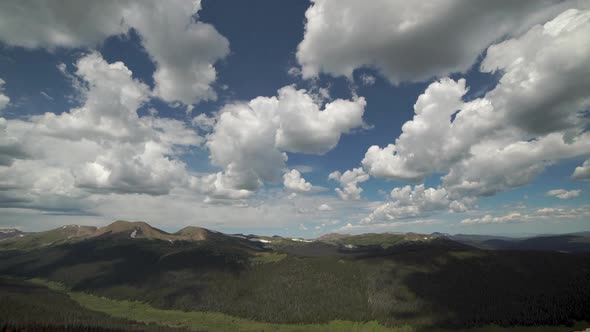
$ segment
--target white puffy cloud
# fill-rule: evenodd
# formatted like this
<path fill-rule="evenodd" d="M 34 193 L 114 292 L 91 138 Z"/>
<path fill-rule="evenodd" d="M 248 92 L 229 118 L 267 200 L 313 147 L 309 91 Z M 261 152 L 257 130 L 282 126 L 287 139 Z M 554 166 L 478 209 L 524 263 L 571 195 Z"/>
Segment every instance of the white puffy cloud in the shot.
<path fill-rule="evenodd" d="M 236 189 L 232 188 L 233 184 L 225 182 L 229 179 L 222 174 L 224 173 L 219 172 L 207 175 L 200 177 L 191 178 L 191 188 L 195 189 L 202 193 L 206 194 L 205 202 L 210 203 L 224 203 L 233 204 L 232 200 L 239 200 L 247 198 L 253 195 L 253 191 L 242 189 Z"/>
<path fill-rule="evenodd" d="M 467 91 L 466 83 L 463 79 L 456 81 L 446 78 L 431 84 L 418 99 L 414 107 L 416 115 L 402 127 L 402 133 L 396 141 L 384 148 L 374 146 L 369 148 L 361 164 L 372 176 L 417 181 L 430 173 L 443 173 L 443 187 L 454 197 L 489 195 L 528 183 L 548 165 L 563 159 L 587 155 L 590 151 L 590 135 L 583 130 L 587 122 L 582 114 L 590 105 L 590 70 L 587 64 L 590 60 L 590 36 L 586 32 L 590 27 L 590 11 L 567 10 L 548 23 L 535 26 L 521 36 L 490 47 L 482 65 L 483 71 L 499 71 L 503 73 L 498 85 L 482 98 L 466 102 L 462 100 Z"/>
<path fill-rule="evenodd" d="M 362 162 L 363 166 L 371 176 L 405 180 L 418 180 L 428 173 L 445 171 L 451 164 L 469 153 L 470 143 L 479 138 L 478 129 L 486 127 L 488 122 L 481 113 L 489 111 L 483 107 L 478 110 L 477 121 L 473 121 L 472 108 L 468 108 L 457 114 L 455 121 L 451 124 L 451 116 L 465 106 L 461 98 L 467 91 L 464 80 L 454 81 L 447 78 L 431 84 L 422 95 L 420 95 L 414 106 L 415 115 L 413 119 L 402 126 L 402 133 L 396 140 L 395 144 L 391 144 L 384 148 L 372 146 L 368 149 Z"/>
<path fill-rule="evenodd" d="M 554 133 L 540 138 L 528 141 L 518 141 L 504 145 L 497 142 L 486 142 L 472 148 L 472 156 L 457 163 L 453 166 L 447 175 L 443 176 L 443 186 L 448 190 L 458 195 L 474 195 L 483 196 L 494 195 L 495 193 L 527 184 L 543 171 L 546 166 L 561 160 L 587 154 L 590 150 L 590 133 L 585 133 L 575 137 L 570 142 L 566 141 L 562 133 Z"/>
<path fill-rule="evenodd" d="M 456 164 L 444 178 L 445 186 L 449 189 L 485 195 L 528 183 L 548 165 L 563 159 L 590 154 L 590 135 L 583 130 L 588 121 L 581 114 L 590 107 L 590 70 L 587 65 L 590 60 L 590 37 L 586 32 L 590 27 L 590 12 L 572 9 L 564 12 L 546 24 L 533 27 L 520 38 L 512 39 L 490 47 L 482 65 L 482 70 L 491 71 L 500 70 L 503 74 L 497 87 L 485 95 L 496 117 L 491 135 L 489 130 L 479 131 L 479 137 L 489 137 L 471 146 L 470 152 L 472 156 Z M 504 132 L 498 137 L 489 136 L 499 132 Z"/>
<path fill-rule="evenodd" d="M 575 179 L 583 180 L 590 179 L 590 159 L 588 159 L 580 166 L 576 167 L 572 175 L 572 178 Z"/>
<path fill-rule="evenodd" d="M 302 177 L 300 171 L 293 169 L 283 175 L 283 183 L 286 189 L 295 192 L 308 192 L 312 189 L 312 185 L 303 178 Z"/>
<path fill-rule="evenodd" d="M 331 206 L 325 203 L 324 203 L 319 206 L 318 205 L 318 210 L 321 211 L 331 211 L 334 209 Z"/>
<path fill-rule="evenodd" d="M 413 187 L 407 186 L 395 188 L 391 191 L 390 196 L 393 201 L 387 202 L 377 206 L 371 214 L 362 220 L 362 224 L 366 224 L 400 219 L 422 217 L 443 211 L 464 212 L 468 207 L 474 203 L 474 200 L 465 198 L 461 200 L 456 200 L 452 199 L 444 188 L 427 188 L 422 184 Z"/>
<path fill-rule="evenodd" d="M 329 174 L 329 179 L 334 180 L 339 182 L 342 188 L 336 188 L 335 190 L 340 198 L 343 200 L 359 200 L 363 189 L 358 186 L 358 184 L 366 181 L 369 179 L 369 175 L 365 173 L 363 169 L 359 167 L 351 170 L 347 170 L 342 175 L 339 171 L 335 171 Z"/>
<path fill-rule="evenodd" d="M 570 191 L 563 189 L 554 189 L 556 190 L 551 190 L 546 193 L 546 195 L 556 197 L 560 199 L 569 199 L 574 198 L 579 196 L 581 192 L 581 190 L 570 190 Z"/>
<path fill-rule="evenodd" d="M 501 71 L 503 74 L 497 87 L 486 95 L 486 99 L 490 100 L 496 112 L 501 113 L 503 120 L 512 124 L 530 135 L 541 135 L 563 130 L 570 130 L 578 127 L 587 121 L 579 117 L 579 112 L 590 107 L 590 97 L 588 90 L 590 83 L 590 68 L 586 65 L 590 59 L 590 37 L 587 32 L 590 27 L 590 11 L 583 11 L 575 9 L 568 9 L 546 24 L 535 26 L 519 38 L 510 39 L 489 48 L 481 66 L 481 70 L 487 72 Z"/>
<path fill-rule="evenodd" d="M 216 71 L 213 64 L 226 56 L 229 52 L 229 43 L 227 39 L 217 32 L 212 25 L 196 21 L 194 16 L 201 8 L 200 1 L 177 0 L 170 2 L 154 1 L 150 2 L 140 1 L 133 4 L 126 12 L 124 18 L 126 23 L 138 31 L 142 38 L 142 43 L 156 65 L 156 70 L 154 74 L 155 87 L 154 91 L 155 95 L 167 101 L 179 101 L 188 105 L 195 103 L 201 100 L 216 100 L 216 93 L 210 86 L 216 79 Z"/>
<path fill-rule="evenodd" d="M 291 87 L 286 87 L 279 90 L 278 95 L 278 106 L 280 110 L 279 118 L 280 126 L 276 134 L 276 146 L 284 151 L 317 154 L 323 154 L 335 147 L 339 140 L 340 136 L 364 125 L 362 118 L 366 104 L 364 97 L 355 98 L 353 101 L 338 99 L 326 104 L 322 111 L 310 95 L 301 90 L 296 90 Z"/>
<path fill-rule="evenodd" d="M 73 210 L 87 208 L 90 203 L 84 200 L 94 194 L 131 193 L 154 195 L 163 195 L 178 187 L 186 186 L 191 177 L 184 164 L 179 158 L 187 147 L 200 145 L 204 140 L 181 121 L 150 116 L 139 117 L 137 111 L 150 95 L 146 85 L 134 79 L 131 72 L 122 62 L 108 63 L 97 53 L 90 53 L 80 58 L 76 64 L 76 76 L 81 84 L 77 84 L 83 102 L 80 106 L 60 114 L 48 113 L 31 117 L 25 120 L 1 120 L 2 132 L 0 138 L 3 155 L 5 150 L 20 151 L 21 156 L 13 152 L 12 159 L 2 163 L 6 167 L 0 167 L 1 187 L 3 206 L 56 210 Z"/>
<path fill-rule="evenodd" d="M 208 136 L 206 145 L 209 149 L 212 164 L 223 168 L 224 183 L 233 189 L 255 190 L 262 186 L 265 182 L 276 183 L 280 181 L 287 157 L 286 154 L 275 148 L 275 137 L 278 126 L 276 122 L 276 106 L 272 102 L 262 105 L 263 98 L 260 98 L 256 104 L 236 104 L 225 106 L 222 111 L 212 133 Z"/>
<path fill-rule="evenodd" d="M 10 98 L 4 94 L 4 86 L 6 82 L 2 79 L 0 77 L 0 111 L 6 107 L 6 105 L 10 102 Z"/>
<path fill-rule="evenodd" d="M 114 139 L 125 142 L 142 141 L 150 132 L 148 127 L 140 121 L 136 111 L 150 96 L 148 86 L 132 78 L 132 72 L 121 62 L 107 63 L 99 53 L 93 52 L 79 59 L 76 65 L 76 75 L 90 88 L 80 91 L 85 100 L 83 106 L 58 115 L 49 112 L 35 118 L 37 130 L 47 135 L 74 140 L 79 140 L 83 138 L 95 141 Z"/>
<path fill-rule="evenodd" d="M 535 23 L 541 23 L 572 5 L 572 2 L 552 1 L 526 1 L 493 3 L 483 0 L 465 2 L 452 0 L 436 1 L 422 1 L 418 3 L 409 3 L 405 1 L 378 0 L 367 2 L 351 0 L 315 0 L 306 12 L 305 37 L 298 47 L 297 58 L 302 67 L 303 78 L 315 77 L 320 72 L 351 77 L 354 69 L 369 66 L 377 69 L 392 82 L 397 83 L 404 81 L 420 81 L 447 75 L 454 72 L 464 72 L 469 69 L 486 47 L 505 36 L 517 36 Z M 585 5 L 581 2 L 574 3 L 578 5 Z"/>
<path fill-rule="evenodd" d="M 30 48 L 60 48 L 93 47 L 110 36 L 123 35 L 133 28 L 140 35 L 142 44 L 156 65 L 154 76 L 155 85 L 154 94 L 169 102 L 179 101 L 185 104 L 192 104 L 202 100 L 216 99 L 216 95 L 210 85 L 216 80 L 216 72 L 213 66 L 216 61 L 225 57 L 229 51 L 229 43 L 226 38 L 219 34 L 212 25 L 196 21 L 195 14 L 202 8 L 199 0 L 179 0 L 163 2 L 155 0 L 145 1 L 65 1 L 54 0 L 44 1 L 26 0 L 15 2 L 1 2 L 0 7 L 0 41 L 9 45 Z"/>
<path fill-rule="evenodd" d="M 277 183 L 281 180 L 287 158 L 286 152 L 298 152 L 312 154 L 322 154 L 332 149 L 337 143 L 341 135 L 355 128 L 363 125 L 362 116 L 364 112 L 365 102 L 362 97 L 351 100 L 338 99 L 326 105 L 322 111 L 305 90 L 297 90 L 290 85 L 278 90 L 278 97 L 258 97 L 246 103 L 238 103 L 226 105 L 220 111 L 212 132 L 208 135 L 206 144 L 209 149 L 212 164 L 223 169 L 223 184 L 228 188 L 252 191 L 258 189 L 265 183 Z"/>

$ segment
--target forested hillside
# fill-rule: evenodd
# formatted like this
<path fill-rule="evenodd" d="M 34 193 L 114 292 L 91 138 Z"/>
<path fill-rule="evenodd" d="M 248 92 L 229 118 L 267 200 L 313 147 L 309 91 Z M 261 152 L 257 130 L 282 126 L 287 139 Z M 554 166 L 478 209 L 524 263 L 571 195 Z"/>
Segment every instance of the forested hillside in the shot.
<path fill-rule="evenodd" d="M 479 249 L 444 238 L 398 234 L 365 236 L 348 240 L 302 242 L 278 237 L 269 243 L 220 234 L 196 241 L 186 240 L 169 241 L 157 238 L 128 236 L 132 228 L 123 232 L 107 233 L 80 240 L 25 250 L 0 250 L 0 274 L 57 281 L 74 291 L 90 293 L 117 300 L 137 300 L 158 308 L 206 312 L 218 312 L 253 320 L 276 323 L 325 323 L 335 320 L 366 321 L 374 320 L 391 327 L 408 325 L 418 328 L 444 327 L 448 328 L 473 327 L 494 324 L 501 326 L 526 325 L 570 325 L 577 321 L 590 320 L 590 255 L 553 252 L 523 251 L 492 251 Z"/>

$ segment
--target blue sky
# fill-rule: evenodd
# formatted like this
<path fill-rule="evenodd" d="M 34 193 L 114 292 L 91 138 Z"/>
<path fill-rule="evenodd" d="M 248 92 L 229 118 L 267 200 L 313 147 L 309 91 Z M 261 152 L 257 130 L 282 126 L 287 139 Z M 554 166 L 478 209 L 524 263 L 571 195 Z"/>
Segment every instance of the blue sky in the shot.
<path fill-rule="evenodd" d="M 70 223 L 103 225 L 117 219 L 142 220 L 171 231 L 186 225 L 198 225 L 223 231 L 313 237 L 330 232 L 353 233 L 391 231 L 515 234 L 559 233 L 589 230 L 590 135 L 588 131 L 590 38 L 584 33 L 590 26 L 590 11 L 577 1 L 507 4 L 439 2 L 423 8 L 398 2 L 310 1 L 180 1 L 172 2 L 104 2 L 91 11 L 82 3 L 66 13 L 59 9 L 59 1 L 48 1 L 42 9 L 16 3 L 0 6 L 0 118 L 0 226 L 39 231 Z"/>

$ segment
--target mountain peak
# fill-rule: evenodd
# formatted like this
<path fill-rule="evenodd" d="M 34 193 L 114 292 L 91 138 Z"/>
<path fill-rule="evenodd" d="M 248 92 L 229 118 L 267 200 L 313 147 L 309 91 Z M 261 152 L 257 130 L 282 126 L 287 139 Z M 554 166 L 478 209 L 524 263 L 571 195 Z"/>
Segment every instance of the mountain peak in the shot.
<path fill-rule="evenodd" d="M 154 238 L 159 239 L 168 240 L 172 235 L 164 231 L 156 228 L 143 221 L 133 221 L 133 222 L 121 220 L 117 220 L 109 225 L 99 228 L 96 235 L 111 234 L 129 233 L 128 235 L 133 238 L 139 237 L 142 238 Z"/>
<path fill-rule="evenodd" d="M 207 239 L 207 238 L 211 232 L 208 230 L 204 228 L 193 226 L 188 226 L 183 228 L 177 232 L 172 235 L 174 235 L 183 240 L 203 240 Z"/>
<path fill-rule="evenodd" d="M 349 237 L 352 236 L 348 234 L 332 233 L 327 233 L 329 234 L 325 234 L 319 237 L 318 240 L 322 241 L 333 240 Z"/>

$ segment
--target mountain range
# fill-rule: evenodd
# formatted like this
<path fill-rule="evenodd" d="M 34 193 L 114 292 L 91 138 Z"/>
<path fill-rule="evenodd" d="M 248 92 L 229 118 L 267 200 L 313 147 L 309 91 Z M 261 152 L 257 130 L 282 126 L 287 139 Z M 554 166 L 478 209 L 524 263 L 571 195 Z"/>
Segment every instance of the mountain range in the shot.
<path fill-rule="evenodd" d="M 212 236 L 222 236 L 245 239 L 264 243 L 281 242 L 278 240 L 287 240 L 295 242 L 306 242 L 327 243 L 341 247 L 362 246 L 386 246 L 397 243 L 406 243 L 412 241 L 423 241 L 435 239 L 447 239 L 482 249 L 499 250 L 505 250 L 509 249 L 572 252 L 590 252 L 590 232 L 582 232 L 563 234 L 541 235 L 526 237 L 514 237 L 490 235 L 466 234 L 452 234 L 435 232 L 430 234 L 406 233 L 369 233 L 357 235 L 334 233 L 329 233 L 310 240 L 277 236 L 266 236 L 235 234 L 225 234 L 200 227 L 188 226 L 174 233 L 169 233 L 141 221 L 132 222 L 120 220 L 103 227 L 72 225 L 67 225 L 51 230 L 39 232 L 25 232 L 15 229 L 0 229 L 0 243 L 0 248 L 7 249 L 29 249 L 69 242 L 110 234 L 128 234 L 130 238 L 140 238 L 172 241 L 200 241 L 205 240 Z"/>
<path fill-rule="evenodd" d="M 515 326 L 533 331 L 572 331 L 590 321 L 590 237 L 583 233 L 516 239 L 494 236 L 404 233 L 328 234 L 313 240 L 275 236 L 226 234 L 198 227 L 187 227 L 171 234 L 142 222 L 117 221 L 104 227 L 70 225 L 47 231 L 34 233 L 1 232 L 16 235 L 0 240 L 0 296 L 11 301 L 0 301 L 0 322 L 11 328 L 33 329 L 47 323 L 58 330 L 71 326 L 93 331 L 106 326 L 115 330 L 160 330 L 325 331 L 421 331 L 466 329 L 472 331 L 492 325 L 503 331 Z M 60 308 L 51 304 L 56 301 L 61 303 Z M 35 315 L 22 314 L 35 311 Z"/>

